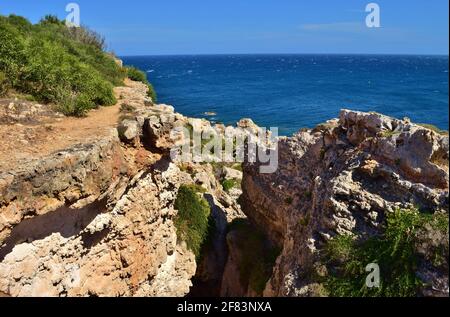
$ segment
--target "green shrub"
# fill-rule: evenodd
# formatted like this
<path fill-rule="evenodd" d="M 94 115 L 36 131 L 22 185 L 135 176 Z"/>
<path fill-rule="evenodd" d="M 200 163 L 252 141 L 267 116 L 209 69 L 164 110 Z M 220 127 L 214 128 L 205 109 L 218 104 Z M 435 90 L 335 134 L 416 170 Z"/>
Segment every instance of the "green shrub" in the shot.
<path fill-rule="evenodd" d="M 0 23 L 0 69 L 5 75 L 7 80 L 11 86 L 16 85 L 20 80 L 23 68 L 26 63 L 27 59 L 26 55 L 24 54 L 25 46 L 25 40 L 15 28 L 5 23 Z"/>
<path fill-rule="evenodd" d="M 28 92 L 43 102 L 58 102 L 57 94 L 59 88 L 70 89 L 70 77 L 72 69 L 71 61 L 70 57 L 61 46 L 46 40 L 34 38 L 30 40 L 30 44 L 26 52 L 29 58 L 23 74 L 24 82 L 21 86 Z"/>
<path fill-rule="evenodd" d="M 293 198 L 289 196 L 285 198 L 284 201 L 286 205 L 291 205 L 293 202 Z"/>
<path fill-rule="evenodd" d="M 2 72 L 0 70 L 0 96 L 2 96 L 7 93 L 8 87 L 6 77 L 6 75 Z"/>
<path fill-rule="evenodd" d="M 338 236 L 330 241 L 325 249 L 325 256 L 329 264 L 333 266 L 332 272 L 325 281 L 326 286 L 332 296 L 345 297 L 353 296 L 358 297 L 366 296 L 387 297 L 405 297 L 416 296 L 418 289 L 422 284 L 415 273 L 418 262 L 418 256 L 416 252 L 417 234 L 426 226 L 430 225 L 448 234 L 448 215 L 435 215 L 423 214 L 415 210 L 398 210 L 388 216 L 383 237 L 374 237 L 364 241 L 356 241 L 350 236 Z M 380 288 L 369 289 L 365 285 L 367 274 L 364 267 L 371 263 L 377 263 L 380 268 L 381 283 Z"/>
<path fill-rule="evenodd" d="M 65 95 L 66 90 L 62 89 L 58 97 L 59 101 L 56 110 L 57 110 L 67 115 L 75 116 L 80 117 L 85 116 L 88 111 L 96 107 L 96 104 L 92 101 L 90 97 L 84 94 L 79 94 L 81 95 L 75 96 Z"/>
<path fill-rule="evenodd" d="M 223 180 L 221 184 L 222 184 L 223 189 L 227 192 L 228 192 L 232 189 L 240 186 L 240 181 L 239 181 L 235 179 L 226 179 L 228 180 Z"/>
<path fill-rule="evenodd" d="M 39 23 L 44 25 L 47 24 L 63 25 L 64 23 L 64 21 L 59 20 L 57 16 L 53 15 L 46 15 L 41 19 Z"/>
<path fill-rule="evenodd" d="M 262 232 L 253 226 L 245 219 L 236 219 L 229 225 L 229 231 L 233 231 L 237 233 L 238 237 L 237 242 L 237 246 L 241 255 L 239 265 L 240 283 L 246 287 L 249 287 L 259 295 L 262 295 L 266 285 L 272 274 L 274 265 L 281 251 L 280 249 L 272 244 Z"/>
<path fill-rule="evenodd" d="M 147 93 L 150 98 L 151 98 L 154 103 L 157 103 L 157 95 L 155 90 L 152 84 L 148 83 L 148 93 Z"/>
<path fill-rule="evenodd" d="M 128 76 L 131 80 L 135 81 L 139 81 L 145 83 L 148 81 L 146 76 L 145 73 L 138 69 L 134 67 L 127 67 Z"/>
<path fill-rule="evenodd" d="M 174 220 L 174 223 L 177 230 L 177 235 L 180 240 L 185 241 L 189 249 L 192 250 L 198 260 L 201 254 L 201 250 L 208 238 L 211 223 L 210 218 L 210 207 L 207 201 L 199 195 L 204 191 L 197 186 L 191 185 L 182 185 L 179 189 L 174 208 L 178 210 L 178 213 Z"/>
<path fill-rule="evenodd" d="M 78 95 L 75 101 L 75 104 L 74 115 L 81 116 L 85 115 L 87 111 L 96 107 L 96 104 L 89 95 L 81 94 L 79 95 Z"/>
<path fill-rule="evenodd" d="M 148 90 L 147 94 L 152 100 L 155 104 L 157 101 L 157 96 L 153 86 L 149 83 L 146 74 L 140 70 L 135 67 L 126 67 L 127 70 L 128 78 L 134 81 L 139 81 L 147 85 L 148 86 Z"/>
<path fill-rule="evenodd" d="M 31 96 L 40 102 L 49 103 L 54 103 L 58 109 L 68 115 L 84 115 L 89 109 L 116 104 L 113 87 L 122 84 L 127 72 L 115 63 L 111 55 L 104 52 L 104 40 L 100 35 L 84 27 L 78 28 L 67 28 L 64 23 L 54 16 L 45 16 L 40 23 L 33 25 L 23 18 L 16 16 L 0 17 L 0 71 L 7 77 L 2 82 L 2 91 L 11 88 Z"/>
<path fill-rule="evenodd" d="M 348 261 L 351 255 L 354 248 L 354 238 L 350 235 L 339 235 L 334 238 L 328 242 L 325 248 L 325 251 L 327 255 L 327 260 L 333 262 L 343 262 Z"/>
<path fill-rule="evenodd" d="M 11 14 L 13 15 L 9 15 L 8 20 L 8 22 L 16 27 L 22 32 L 30 32 L 32 29 L 32 25 L 26 18 Z"/>
<path fill-rule="evenodd" d="M 90 96 L 92 101 L 97 105 L 108 106 L 114 105 L 117 101 L 113 92 L 113 85 L 110 83 L 97 78 L 97 80 L 93 82 L 93 87 L 95 87 L 96 91 Z"/>
<path fill-rule="evenodd" d="M 96 32 L 85 27 L 72 27 L 67 29 L 67 33 L 69 37 L 73 40 L 86 45 L 92 46 L 101 51 L 106 50 L 106 45 L 105 38 Z"/>
<path fill-rule="evenodd" d="M 79 116 L 83 116 L 84 112 L 77 111 L 76 103 L 76 99 L 74 96 L 70 96 L 65 94 L 65 91 L 61 91 L 59 99 L 60 100 L 55 110 L 56 110 L 66 115 Z"/>

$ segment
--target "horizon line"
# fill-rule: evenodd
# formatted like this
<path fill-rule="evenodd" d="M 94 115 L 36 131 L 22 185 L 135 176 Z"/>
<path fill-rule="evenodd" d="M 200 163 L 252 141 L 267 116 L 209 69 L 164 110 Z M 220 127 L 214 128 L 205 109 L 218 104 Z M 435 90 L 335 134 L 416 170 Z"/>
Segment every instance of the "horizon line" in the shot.
<path fill-rule="evenodd" d="M 240 55 L 244 56 L 259 55 L 267 55 L 265 56 L 274 55 L 324 55 L 347 56 L 410 56 L 421 56 L 428 57 L 426 56 L 439 57 L 449 57 L 449 54 L 433 53 L 422 54 L 412 53 L 182 53 L 176 54 L 136 54 L 130 55 L 122 54 L 118 54 L 115 56 L 122 57 L 157 57 L 196 56 L 221 56 Z"/>

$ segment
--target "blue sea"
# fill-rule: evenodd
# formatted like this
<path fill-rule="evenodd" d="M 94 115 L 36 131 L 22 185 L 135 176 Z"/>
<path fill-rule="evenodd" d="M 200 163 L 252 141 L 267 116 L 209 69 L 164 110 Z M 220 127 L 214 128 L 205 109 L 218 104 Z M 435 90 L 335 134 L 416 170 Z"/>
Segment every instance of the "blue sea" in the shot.
<path fill-rule="evenodd" d="M 344 108 L 365 111 L 375 111 L 399 118 L 409 117 L 415 122 L 433 124 L 444 130 L 449 130 L 449 63 L 448 56 L 387 56 L 365 55 L 200 55 L 196 56 L 168 56 L 122 57 L 125 64 L 135 66 L 146 72 L 149 79 L 157 91 L 159 102 L 173 105 L 177 111 L 189 116 L 206 118 L 210 120 L 227 124 L 234 124 L 240 119 L 246 117 L 252 118 L 258 125 L 266 127 L 279 127 L 281 135 L 291 135 L 303 127 L 312 127 L 329 119 L 337 117 L 340 109 Z M 205 112 L 214 112 L 215 116 L 206 116 Z"/>

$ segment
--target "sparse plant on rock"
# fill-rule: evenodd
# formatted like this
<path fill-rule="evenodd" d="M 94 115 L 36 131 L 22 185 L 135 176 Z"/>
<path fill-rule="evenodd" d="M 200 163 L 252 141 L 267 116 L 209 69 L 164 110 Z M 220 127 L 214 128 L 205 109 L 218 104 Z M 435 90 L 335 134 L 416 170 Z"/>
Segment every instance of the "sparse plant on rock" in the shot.
<path fill-rule="evenodd" d="M 148 89 L 147 93 L 154 103 L 158 102 L 157 101 L 157 96 L 153 86 L 148 80 L 146 74 L 140 70 L 135 67 L 126 67 L 127 72 L 127 76 L 132 80 L 137 81 L 139 81 L 147 85 Z"/>
<path fill-rule="evenodd" d="M 399 209 L 387 216 L 384 233 L 380 237 L 376 236 L 360 241 L 351 236 L 338 236 L 328 242 L 325 252 L 326 261 L 331 265 L 331 274 L 327 277 L 325 284 L 332 296 L 348 296 L 405 297 L 416 296 L 418 289 L 423 285 L 420 279 L 415 273 L 421 257 L 418 251 L 418 245 L 424 234 L 424 230 L 434 230 L 448 236 L 448 216 L 438 213 L 433 215 L 420 213 L 417 209 L 406 210 Z M 379 288 L 369 288 L 365 285 L 367 274 L 365 267 L 371 263 L 377 263 L 380 268 L 381 284 Z M 448 254 L 448 243 L 445 247 L 447 251 L 437 248 L 441 258 Z"/>
<path fill-rule="evenodd" d="M 198 259 L 200 257 L 202 247 L 207 240 L 210 227 L 210 207 L 208 203 L 204 198 L 200 196 L 204 191 L 199 186 L 191 185 L 182 185 L 179 190 L 175 203 L 175 207 L 178 211 L 178 213 L 174 220 L 174 223 L 177 229 L 177 234 L 179 239 L 186 242 L 189 249 L 191 249 Z"/>

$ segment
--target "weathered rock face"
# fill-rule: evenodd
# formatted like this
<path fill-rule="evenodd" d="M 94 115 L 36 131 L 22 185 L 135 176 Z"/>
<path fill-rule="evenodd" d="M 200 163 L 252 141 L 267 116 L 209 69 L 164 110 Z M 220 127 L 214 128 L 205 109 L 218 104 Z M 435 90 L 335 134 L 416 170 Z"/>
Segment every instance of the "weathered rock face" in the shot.
<path fill-rule="evenodd" d="M 240 276 L 240 269 L 239 265 L 242 261 L 242 254 L 238 244 L 241 239 L 237 232 L 231 230 L 227 235 L 228 258 L 223 274 L 223 281 L 221 287 L 221 291 L 220 295 L 223 297 L 249 297 L 251 291 L 247 285 L 243 285 Z"/>
<path fill-rule="evenodd" d="M 127 112 L 117 129 L 112 130 L 110 135 L 91 143 L 77 145 L 40 160 L 31 161 L 17 169 L 0 174 L 0 293 L 12 296 L 183 296 L 189 293 L 197 266 L 194 254 L 184 244 L 178 240 L 173 220 L 178 212 L 173 208 L 178 189 L 183 184 L 197 183 L 207 189 L 219 226 L 216 253 L 222 258 L 217 261 L 210 260 L 203 273 L 207 275 L 206 280 L 220 280 L 226 256 L 224 234 L 227 224 L 227 212 L 236 210 L 231 206 L 223 207 L 217 200 L 230 200 L 215 179 L 210 165 L 194 165 L 190 174 L 182 171 L 171 161 L 167 154 L 173 144 L 170 138 L 170 131 L 175 127 L 187 124 L 188 119 L 174 112 L 173 107 L 162 105 L 152 105 L 146 96 L 146 86 L 132 82 L 130 87 L 116 88 L 126 106 Z M 213 270 L 217 276 L 211 276 Z"/>
<path fill-rule="evenodd" d="M 115 88 L 121 97 L 124 113 L 116 129 L 91 141 L 75 145 L 40 159 L 35 159 L 0 173 L 0 295 L 15 296 L 256 296 L 261 293 L 241 284 L 242 240 L 250 236 L 231 230 L 229 225 L 234 219 L 246 217 L 265 234 L 263 241 L 282 248 L 263 296 L 323 296 L 323 289 L 316 277 L 325 273 L 320 258 L 324 245 L 335 236 L 350 234 L 363 238 L 380 234 L 387 215 L 396 209 L 417 207 L 424 211 L 448 214 L 449 149 L 448 138 L 423 127 L 377 114 L 343 110 L 339 119 L 332 120 L 312 130 L 303 130 L 290 138 L 281 138 L 279 144 L 279 166 L 274 174 L 261 174 L 258 163 L 245 163 L 243 174 L 230 165 L 171 162 L 170 151 L 179 140 L 172 138 L 174 129 L 189 126 L 197 130 L 211 129 L 211 124 L 205 120 L 186 118 L 167 105 L 154 105 L 146 95 L 146 85 L 130 82 L 128 87 Z M 194 183 L 203 187 L 215 226 L 214 232 L 198 263 L 194 255 L 177 236 L 174 220 L 178 212 L 174 207 L 179 186 Z M 422 259 L 416 273 L 426 283 L 419 295 L 432 296 L 448 295 L 448 235 L 426 227 L 416 248 Z M 254 130 L 258 127 L 248 118 L 238 122 L 238 127 Z M 221 181 L 241 181 L 243 186 L 224 190 Z M 27 122 L 9 110 L 7 122 Z M 443 250 L 443 261 L 435 265 L 434 250 Z M 26 116 L 40 116 L 38 111 Z"/>
<path fill-rule="evenodd" d="M 118 181 L 115 188 L 104 198 L 97 199 L 81 208 L 64 206 L 21 222 L 18 226 L 14 227 L 2 250 L 5 254 L 0 265 L 0 289 L 13 296 L 136 296 L 142 295 L 179 296 L 186 294 L 189 290 L 191 277 L 195 274 L 195 263 L 193 254 L 183 246 L 177 244 L 176 233 L 170 218 L 176 213 L 172 208 L 176 187 L 184 181 L 176 167 L 172 165 L 164 171 L 156 171 L 152 174 L 140 173 L 129 183 Z M 120 197 L 117 202 L 113 202 L 115 195 Z"/>
<path fill-rule="evenodd" d="M 279 167 L 275 174 L 260 174 L 258 164 L 245 163 L 244 168 L 242 206 L 244 213 L 263 230 L 283 249 L 264 292 L 265 296 L 321 296 L 321 290 L 315 277 L 320 275 L 321 265 L 319 255 L 326 242 L 336 235 L 354 234 L 358 237 L 367 237 L 379 234 L 386 215 L 396 209 L 418 207 L 423 211 L 448 213 L 448 138 L 423 127 L 377 114 L 363 113 L 343 110 L 339 120 L 332 120 L 312 130 L 304 130 L 290 138 L 281 138 L 279 145 Z M 417 271 L 427 286 L 421 292 L 425 295 L 448 295 L 448 256 L 443 266 L 437 267 L 425 259 L 431 257 L 433 243 L 448 251 L 448 234 L 441 237 L 431 234 L 434 238 L 428 239 L 428 247 L 422 248 L 424 259 Z"/>
<path fill-rule="evenodd" d="M 11 296 L 182 296 L 188 293 L 196 267 L 194 256 L 183 243 L 178 243 L 175 229 L 172 220 L 176 213 L 173 206 L 177 191 L 181 184 L 193 182 L 191 177 L 160 155 L 147 150 L 139 143 L 144 124 L 138 120 L 143 116 L 152 117 L 156 111 L 172 114 L 174 109 L 152 109 L 145 106 L 145 89 L 135 84 L 133 88 L 123 88 L 121 93 L 130 95 L 129 103 L 141 111 L 135 120 L 127 119 L 119 126 L 119 131 L 126 141 L 136 140 L 130 147 L 120 142 L 117 131 L 112 131 L 110 136 L 94 143 L 79 145 L 57 153 L 42 160 L 32 162 L 18 169 L 0 175 L 0 291 Z"/>

